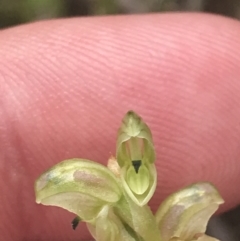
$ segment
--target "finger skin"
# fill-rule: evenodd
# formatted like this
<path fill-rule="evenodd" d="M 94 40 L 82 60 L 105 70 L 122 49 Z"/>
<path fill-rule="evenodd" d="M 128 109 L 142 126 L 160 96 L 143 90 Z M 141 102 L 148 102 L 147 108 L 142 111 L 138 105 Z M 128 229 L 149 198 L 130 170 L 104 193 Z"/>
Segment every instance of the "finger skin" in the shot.
<path fill-rule="evenodd" d="M 0 202 L 1 235 L 5 241 L 15 241 L 46 240 L 57 241 L 76 240 L 90 238 L 83 226 L 72 232 L 70 222 L 74 216 L 64 210 L 35 204 L 33 187 L 34 181 L 43 171 L 62 160 L 75 157 L 80 157 L 105 163 L 110 154 L 115 152 L 116 131 L 124 114 L 131 108 L 140 114 L 149 125 L 153 134 L 157 156 L 158 188 L 151 202 L 153 209 L 169 194 L 185 185 L 198 181 L 211 181 L 217 186 L 226 202 L 221 211 L 229 209 L 240 203 L 240 194 L 237 187 L 240 181 L 240 57 L 240 22 L 216 16 L 196 14 L 163 14 L 137 16 L 89 18 L 48 21 L 17 27 L 0 32 L 0 184 L 1 195 Z"/>

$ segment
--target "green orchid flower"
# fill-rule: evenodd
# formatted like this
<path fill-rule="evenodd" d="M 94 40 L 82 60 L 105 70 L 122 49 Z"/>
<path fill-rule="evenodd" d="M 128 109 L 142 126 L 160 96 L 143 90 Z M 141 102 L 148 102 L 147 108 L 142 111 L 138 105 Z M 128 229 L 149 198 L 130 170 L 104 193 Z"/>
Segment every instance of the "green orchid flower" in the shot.
<path fill-rule="evenodd" d="M 224 201 L 223 200 L 214 186 L 209 183 L 197 183 L 181 190 L 173 194 L 166 199 L 160 206 L 156 214 L 156 221 L 158 224 L 159 229 L 161 233 L 161 241 L 217 241 L 217 239 L 205 235 L 206 227 L 209 220 L 212 215 Z"/>
<path fill-rule="evenodd" d="M 156 187 L 157 174 L 154 163 L 155 159 L 155 155 L 151 133 L 148 127 L 137 114 L 130 110 L 125 116 L 118 133 L 117 144 L 117 153 L 116 158 L 110 156 L 107 167 L 97 163 L 83 159 L 72 159 L 61 162 L 45 172 L 36 180 L 35 185 L 36 202 L 45 205 L 57 206 L 65 209 L 73 213 L 78 216 L 71 222 L 74 230 L 80 221 L 86 222 L 89 230 L 96 241 L 210 241 L 219 241 L 205 234 L 206 226 L 208 221 L 211 216 L 223 202 L 223 200 L 214 186 L 206 182 L 194 184 L 171 195 L 161 204 L 155 216 L 147 204 L 154 192 Z"/>
<path fill-rule="evenodd" d="M 138 205 L 142 206 L 146 204 L 150 199 L 154 193 L 155 189 L 156 189 L 157 177 L 156 169 L 154 164 L 155 158 L 155 154 L 151 132 L 149 128 L 137 114 L 130 110 L 123 119 L 122 124 L 118 132 L 117 143 L 117 150 L 116 155 L 117 161 L 121 169 L 120 174 L 121 174 L 122 184 L 124 188 L 128 194 Z"/>
<path fill-rule="evenodd" d="M 124 195 L 124 190 L 116 176 L 106 167 L 100 164 L 88 160 L 80 159 L 70 159 L 62 162 L 54 166 L 39 177 L 35 183 L 36 202 L 45 205 L 57 206 L 65 209 L 77 215 L 72 224 L 74 230 L 80 220 L 86 222 L 90 232 L 97 241 L 142 241 L 144 237 L 159 237 L 159 234 L 155 219 L 148 206 L 142 208 L 130 199 Z M 123 214 L 121 218 L 118 214 L 119 210 Z M 152 232 L 154 225 L 156 232 Z M 155 238 L 154 240 L 158 241 L 160 238 Z"/>

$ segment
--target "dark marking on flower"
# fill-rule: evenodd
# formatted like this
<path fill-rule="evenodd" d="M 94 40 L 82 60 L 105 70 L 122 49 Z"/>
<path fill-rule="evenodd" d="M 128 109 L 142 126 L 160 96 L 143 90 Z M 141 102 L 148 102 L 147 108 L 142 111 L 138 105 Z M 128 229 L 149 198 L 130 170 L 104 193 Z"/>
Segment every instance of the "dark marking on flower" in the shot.
<path fill-rule="evenodd" d="M 76 216 L 72 221 L 71 223 L 72 225 L 73 230 L 75 230 L 76 229 L 78 225 L 81 220 L 80 217 Z"/>
<path fill-rule="evenodd" d="M 134 160 L 133 159 L 132 164 L 134 168 L 136 173 L 138 173 L 139 169 L 142 164 L 142 161 L 140 160 Z"/>

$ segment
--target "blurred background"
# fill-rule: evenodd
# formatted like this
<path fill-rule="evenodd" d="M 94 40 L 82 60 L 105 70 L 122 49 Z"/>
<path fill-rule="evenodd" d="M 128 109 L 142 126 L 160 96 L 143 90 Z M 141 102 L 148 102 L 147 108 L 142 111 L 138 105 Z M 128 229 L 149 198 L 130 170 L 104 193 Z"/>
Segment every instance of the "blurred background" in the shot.
<path fill-rule="evenodd" d="M 43 19 L 48 19 L 65 17 L 84 16 L 115 14 L 123 14 L 140 13 L 155 12 L 178 11 L 192 11 L 205 12 L 219 14 L 240 20 L 240 0 L 0 0 L 0 28 L 5 28 L 13 26 Z M 208 229 L 209 234 L 223 241 L 240 241 L 240 206 L 218 217 L 214 217 L 210 222 Z"/>
<path fill-rule="evenodd" d="M 64 17 L 93 15 L 116 14 L 143 13 L 149 12 L 172 11 L 200 11 L 220 14 L 240 19 L 240 0 L 0 0 L 0 28 L 3 28 L 41 19 L 47 19 Z"/>

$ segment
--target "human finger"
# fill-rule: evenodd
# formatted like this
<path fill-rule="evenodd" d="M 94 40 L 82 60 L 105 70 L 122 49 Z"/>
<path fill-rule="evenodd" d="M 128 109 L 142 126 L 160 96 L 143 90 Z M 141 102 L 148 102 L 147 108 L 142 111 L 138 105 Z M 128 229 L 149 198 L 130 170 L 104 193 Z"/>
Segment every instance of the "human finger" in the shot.
<path fill-rule="evenodd" d="M 81 157 L 105 163 L 109 155 L 115 151 L 116 131 L 125 112 L 132 109 L 141 115 L 152 129 L 157 154 L 158 188 L 151 202 L 153 209 L 169 194 L 181 187 L 195 181 L 211 181 L 218 187 L 226 202 L 223 211 L 239 203 L 240 197 L 235 185 L 240 182 L 239 147 L 240 135 L 239 68 L 240 58 L 238 53 L 240 32 L 238 22 L 224 18 L 208 15 L 186 14 L 166 14 L 160 15 L 75 19 L 40 22 L 2 31 L 0 41 L 0 52 L 1 114 L 0 125 L 1 181 L 0 186 L 2 194 L 0 212 L 2 233 L 5 240 L 64 240 L 90 237 L 83 229 L 75 232 L 65 226 L 71 221 L 72 215 L 65 211 L 50 207 L 43 207 L 35 204 L 33 188 L 34 181 L 41 172 L 63 159 Z M 12 214 L 15 219 L 8 219 Z"/>

